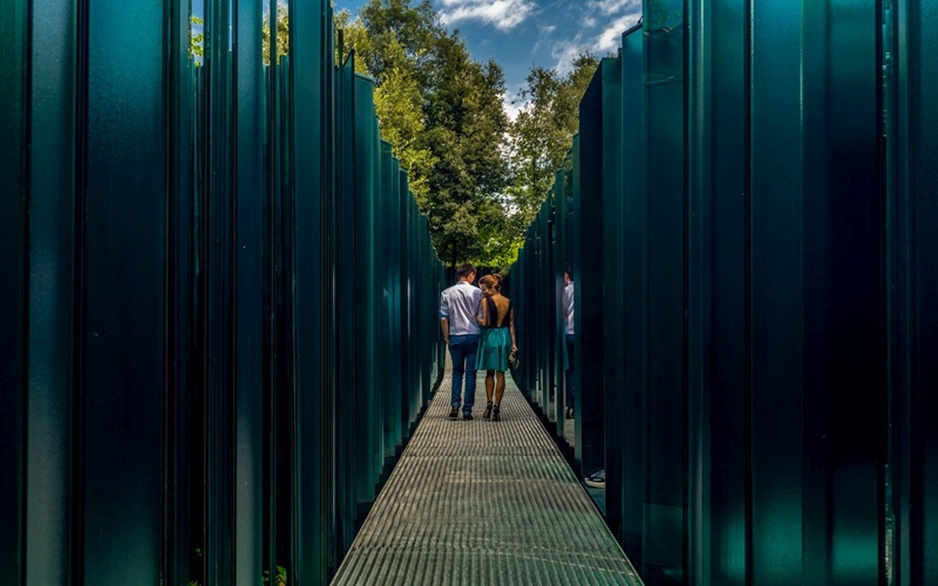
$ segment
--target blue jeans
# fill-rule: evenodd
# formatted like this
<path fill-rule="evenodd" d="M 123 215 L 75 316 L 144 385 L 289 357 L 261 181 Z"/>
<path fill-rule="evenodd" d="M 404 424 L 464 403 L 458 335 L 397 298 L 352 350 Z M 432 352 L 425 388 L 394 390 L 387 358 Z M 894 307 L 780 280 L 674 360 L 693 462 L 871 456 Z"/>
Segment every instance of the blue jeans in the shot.
<path fill-rule="evenodd" d="M 449 349 L 453 364 L 453 377 L 451 389 L 451 408 L 459 408 L 461 403 L 465 414 L 471 413 L 474 403 L 476 383 L 476 356 L 480 335 L 460 335 L 458 336 L 450 336 Z M 462 401 L 462 382 L 465 374 L 465 397 Z"/>
<path fill-rule="evenodd" d="M 565 374 L 566 392 L 566 396 L 565 405 L 568 409 L 572 409 L 574 405 L 574 389 L 573 385 L 574 375 L 574 334 L 565 334 L 565 339 L 566 351 L 568 358 L 568 367 Z"/>

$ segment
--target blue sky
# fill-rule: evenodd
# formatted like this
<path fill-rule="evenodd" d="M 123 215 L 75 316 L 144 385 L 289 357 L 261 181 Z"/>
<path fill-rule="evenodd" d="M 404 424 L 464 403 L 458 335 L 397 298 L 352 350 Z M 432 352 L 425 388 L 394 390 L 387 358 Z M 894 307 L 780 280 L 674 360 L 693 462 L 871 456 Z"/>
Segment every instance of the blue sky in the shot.
<path fill-rule="evenodd" d="M 509 103 L 522 86 L 532 64 L 553 68 L 563 73 L 569 71 L 572 60 L 581 50 L 589 50 L 599 58 L 616 51 L 620 43 L 621 33 L 637 22 L 641 12 L 642 0 L 432 0 L 444 24 L 451 28 L 458 28 L 474 58 L 482 62 L 492 58 L 504 68 Z M 354 14 L 368 0 L 334 0 L 335 10 L 348 9 Z"/>

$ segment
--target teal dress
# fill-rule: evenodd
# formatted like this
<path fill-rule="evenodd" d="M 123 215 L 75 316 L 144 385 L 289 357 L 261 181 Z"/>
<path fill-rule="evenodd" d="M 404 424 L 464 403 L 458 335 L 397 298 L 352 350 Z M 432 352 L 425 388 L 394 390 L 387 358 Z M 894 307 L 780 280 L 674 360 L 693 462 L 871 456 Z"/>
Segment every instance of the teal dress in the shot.
<path fill-rule="evenodd" d="M 496 306 L 493 300 L 487 298 L 483 301 L 488 303 L 488 323 L 483 325 L 476 357 L 476 370 L 492 370 L 504 372 L 509 370 L 508 358 L 512 345 L 511 335 L 509 326 L 512 316 L 513 309 L 510 299 L 508 310 L 500 322 L 496 323 L 498 318 Z"/>

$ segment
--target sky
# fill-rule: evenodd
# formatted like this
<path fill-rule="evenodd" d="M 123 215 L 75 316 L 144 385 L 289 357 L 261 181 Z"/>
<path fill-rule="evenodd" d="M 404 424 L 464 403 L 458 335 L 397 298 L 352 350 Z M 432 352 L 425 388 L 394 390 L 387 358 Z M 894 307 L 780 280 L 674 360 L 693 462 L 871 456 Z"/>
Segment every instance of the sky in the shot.
<path fill-rule="evenodd" d="M 512 116 L 520 106 L 514 98 L 519 92 L 532 65 L 537 65 L 566 73 L 571 69 L 573 57 L 586 49 L 599 58 L 616 52 L 623 32 L 636 23 L 641 15 L 642 0 L 432 0 L 445 26 L 459 30 L 474 58 L 479 61 L 495 60 L 504 70 L 507 93 L 506 106 Z M 335 10 L 347 9 L 354 14 L 368 0 L 334 0 Z"/>

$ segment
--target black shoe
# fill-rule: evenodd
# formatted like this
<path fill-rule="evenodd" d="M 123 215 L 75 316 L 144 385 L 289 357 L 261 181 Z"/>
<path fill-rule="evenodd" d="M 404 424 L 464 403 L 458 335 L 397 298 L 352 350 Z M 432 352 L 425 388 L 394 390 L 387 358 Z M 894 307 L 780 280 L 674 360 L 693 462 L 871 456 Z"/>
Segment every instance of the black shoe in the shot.
<path fill-rule="evenodd" d="M 566 410 L 565 414 L 565 418 L 568 419 L 573 419 L 574 417 L 574 411 L 572 407 L 568 407 Z"/>
<path fill-rule="evenodd" d="M 484 419 L 490 419 L 492 412 L 493 406 L 491 402 L 488 402 L 484 411 L 483 416 Z"/>
<path fill-rule="evenodd" d="M 450 419 L 457 419 L 459 415 L 459 407 L 455 407 L 451 409 L 449 416 Z"/>
<path fill-rule="evenodd" d="M 463 416 L 463 420 L 468 421 L 470 421 L 474 419 L 474 418 L 471 413 L 465 413 Z"/>
<path fill-rule="evenodd" d="M 492 421 L 499 421 L 501 420 L 500 413 L 500 406 L 496 404 L 493 408 L 492 417 Z"/>

